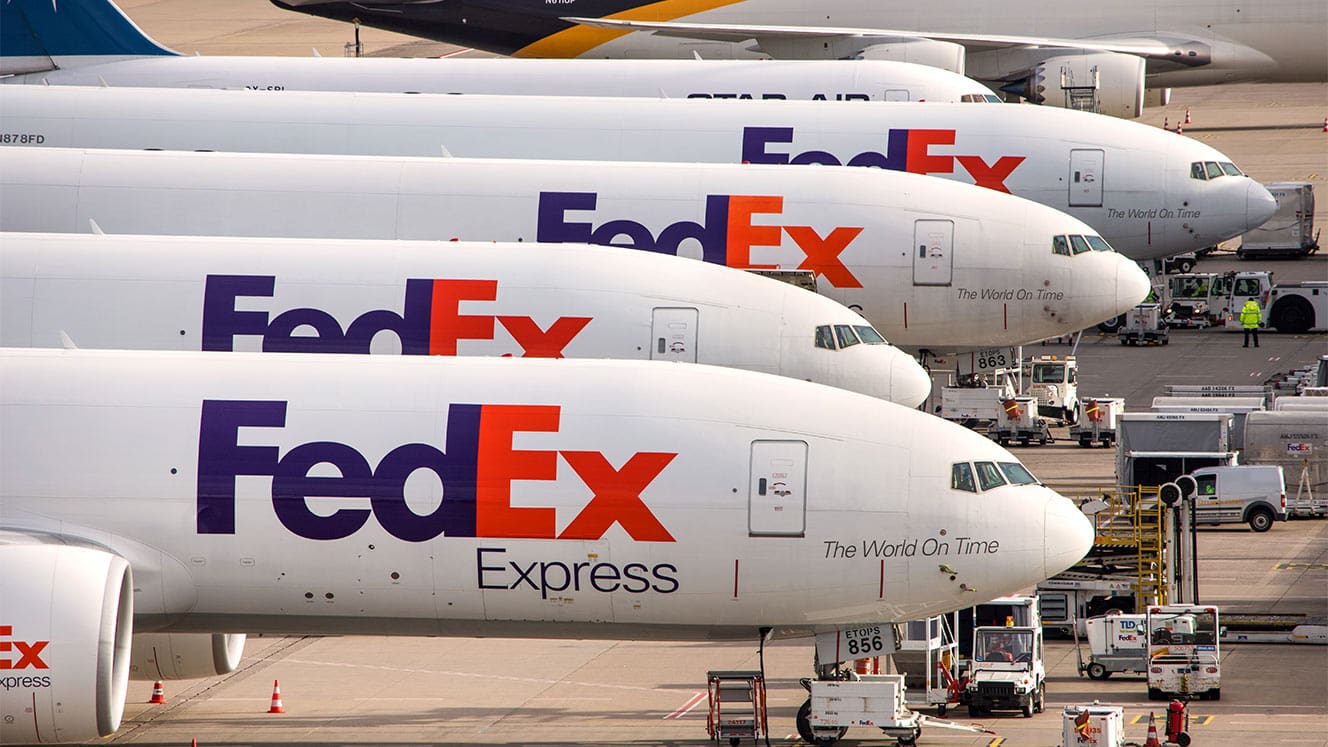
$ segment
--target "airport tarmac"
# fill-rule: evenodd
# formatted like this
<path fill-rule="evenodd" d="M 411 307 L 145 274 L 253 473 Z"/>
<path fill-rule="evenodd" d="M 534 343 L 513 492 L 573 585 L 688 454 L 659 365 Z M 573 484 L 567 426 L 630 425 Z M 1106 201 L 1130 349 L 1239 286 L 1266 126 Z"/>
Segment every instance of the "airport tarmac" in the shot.
<path fill-rule="evenodd" d="M 757 668 L 757 644 L 471 639 L 270 637 L 250 640 L 240 669 L 225 677 L 166 683 L 167 705 L 146 705 L 152 683 L 133 682 L 123 728 L 97 744 L 198 745 L 606 745 L 705 744 L 705 671 Z M 1328 134 L 1321 132 L 1328 109 L 1328 84 L 1176 88 L 1170 107 L 1148 111 L 1142 122 L 1173 127 L 1191 110 L 1186 133 L 1224 151 L 1256 180 L 1312 180 L 1320 194 L 1315 223 L 1328 224 Z M 1328 646 L 1246 644 L 1223 647 L 1223 700 L 1193 704 L 1191 736 L 1199 747 L 1262 745 L 1328 746 Z M 1082 393 L 1126 396 L 1129 409 L 1144 410 L 1167 383 L 1246 384 L 1308 363 L 1328 351 L 1326 335 L 1264 335 L 1260 349 L 1241 349 L 1239 333 L 1181 330 L 1166 347 L 1122 347 L 1114 337 L 1086 333 L 1078 346 Z M 1228 611 L 1291 612 L 1328 616 L 1328 520 L 1283 522 L 1264 535 L 1235 526 L 1200 532 L 1201 598 Z M 353 32 L 345 25 L 279 10 L 264 0 L 123 0 L 122 7 L 150 35 L 178 51 L 217 54 L 341 55 Z M 981 735 L 927 727 L 920 745 L 1056 745 L 1061 741 L 1061 706 L 1099 701 L 1126 707 L 1128 740 L 1143 743 L 1148 711 L 1163 712 L 1165 704 L 1147 702 L 1141 679 L 1115 676 L 1099 683 L 1075 675 L 1075 650 L 1069 641 L 1047 642 L 1048 712 L 1028 720 L 1011 713 L 970 721 L 961 710 L 949 714 L 959 723 L 976 723 L 997 733 Z M 808 641 L 778 641 L 766 649 L 772 744 L 795 744 L 794 713 L 805 697 L 796 680 L 810 672 L 811 652 Z M 1113 482 L 1114 451 L 1062 443 L 1014 450 L 1041 478 L 1055 484 Z M 1274 269 L 1279 280 L 1328 279 L 1328 252 L 1305 261 L 1239 262 L 1224 254 L 1202 261 L 1198 269 Z M 367 28 L 360 35 L 368 55 L 468 54 L 454 48 Z M 866 728 L 851 730 L 843 744 L 888 744 Z M 267 714 L 273 679 L 280 680 L 286 714 Z M 1025 352 L 1066 353 L 1068 344 Z"/>

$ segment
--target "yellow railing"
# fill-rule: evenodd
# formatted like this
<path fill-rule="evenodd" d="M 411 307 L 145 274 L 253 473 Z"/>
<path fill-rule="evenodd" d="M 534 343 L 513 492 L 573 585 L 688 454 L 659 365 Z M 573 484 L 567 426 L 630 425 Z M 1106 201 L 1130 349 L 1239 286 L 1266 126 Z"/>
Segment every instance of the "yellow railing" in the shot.
<path fill-rule="evenodd" d="M 1131 584 L 1141 609 L 1145 604 L 1168 604 L 1166 539 L 1168 514 L 1158 497 L 1158 489 L 1154 487 L 1047 483 L 1049 487 L 1082 505 L 1091 501 L 1102 501 L 1107 506 L 1091 516 L 1095 526 L 1094 548 L 1081 564 L 1069 572 L 1081 567 L 1084 572 L 1092 573 L 1095 567 L 1107 562 L 1128 568 Z"/>

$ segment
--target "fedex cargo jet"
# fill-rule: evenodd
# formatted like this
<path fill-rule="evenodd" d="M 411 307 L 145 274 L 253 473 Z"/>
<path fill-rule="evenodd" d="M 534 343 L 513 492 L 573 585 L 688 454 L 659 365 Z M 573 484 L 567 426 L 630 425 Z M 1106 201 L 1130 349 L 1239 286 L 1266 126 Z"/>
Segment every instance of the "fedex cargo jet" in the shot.
<path fill-rule="evenodd" d="M 1069 213 L 1090 225 L 1118 251 L 1134 259 L 1159 258 L 1213 246 L 1265 223 L 1277 209 L 1272 195 L 1220 152 L 1199 142 L 1160 129 L 1074 111 L 1005 106 L 879 104 L 870 106 L 797 102 L 649 100 L 555 97 L 453 97 L 311 92 L 253 93 L 230 91 L 44 87 L 0 87 L 0 131 L 19 134 L 10 145 L 384 155 L 539 158 L 774 164 L 856 165 L 933 175 L 1018 195 Z"/>
<path fill-rule="evenodd" d="M 1161 104 L 1169 87 L 1257 81 L 1328 81 L 1328 61 L 1322 52 L 1328 33 L 1328 5 L 1320 0 L 1271 0 L 1254 4 L 1237 0 L 1119 0 L 1107 4 L 1097 0 L 1014 0 L 997 4 L 960 0 L 917 2 L 913 0 L 662 0 L 571 0 L 567 2 L 512 2 L 508 0 L 441 0 L 436 2 L 323 0 L 272 0 L 279 7 L 462 45 L 523 57 L 678 58 L 698 53 L 708 58 L 768 56 L 785 59 L 884 59 L 920 62 L 962 72 L 1031 101 L 1061 107 L 1074 106 L 1073 93 L 1092 92 L 1103 113 L 1127 117 L 1139 116 L 1147 99 Z"/>
<path fill-rule="evenodd" d="M 569 60 L 214 57 L 178 54 L 150 39 L 109 0 L 51 3 L 46 0 L 11 0 L 0 4 L 0 76 L 0 84 L 78 85 L 293 90 L 570 95 L 629 97 L 782 99 L 863 101 L 1000 102 L 999 97 L 985 86 L 958 73 L 908 62 L 827 60 L 804 61 L 664 60 L 573 61 Z"/>
<path fill-rule="evenodd" d="M 739 268 L 807 270 L 816 273 L 819 291 L 859 312 L 895 345 L 932 351 L 1019 344 L 1082 329 L 1130 309 L 1149 292 L 1146 276 L 1087 225 L 1056 210 L 992 190 L 912 174 L 872 169 L 762 166 L 122 151 L 0 147 L 0 231 L 89 232 L 93 222 L 108 233 L 556 242 L 601 244 L 685 256 Z"/>
<path fill-rule="evenodd" d="M 646 252 L 624 252 L 602 247 L 557 245 L 0 233 L 0 347 L 57 347 L 65 338 L 82 348 L 641 359 L 697 362 L 777 374 L 853 390 L 913 407 L 923 403 L 930 390 L 930 376 L 908 354 L 889 344 L 859 315 L 823 296 L 748 272 Z"/>
<path fill-rule="evenodd" d="M 628 361 L 2 349 L 0 363 L 0 598 L 10 665 L 0 697 L 0 743 L 72 742 L 114 733 L 122 716 L 132 638 L 146 632 L 214 665 L 236 654 L 226 633 L 469 635 L 709 640 L 801 635 L 940 614 L 1031 585 L 1076 563 L 1093 543 L 1093 526 L 1072 502 L 1043 486 L 1006 450 L 958 425 L 870 397 L 786 378 L 707 366 Z"/>

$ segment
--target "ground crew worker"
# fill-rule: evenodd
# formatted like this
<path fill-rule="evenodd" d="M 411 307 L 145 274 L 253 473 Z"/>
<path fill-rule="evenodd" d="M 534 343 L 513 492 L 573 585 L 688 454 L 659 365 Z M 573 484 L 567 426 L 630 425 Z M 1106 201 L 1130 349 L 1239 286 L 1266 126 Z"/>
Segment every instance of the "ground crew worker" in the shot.
<path fill-rule="evenodd" d="M 1261 311 L 1256 300 L 1251 298 L 1246 301 L 1240 312 L 1240 319 L 1244 332 L 1244 342 L 1243 347 L 1248 347 L 1252 335 L 1255 348 L 1259 347 L 1258 336 L 1258 329 L 1262 322 Z"/>

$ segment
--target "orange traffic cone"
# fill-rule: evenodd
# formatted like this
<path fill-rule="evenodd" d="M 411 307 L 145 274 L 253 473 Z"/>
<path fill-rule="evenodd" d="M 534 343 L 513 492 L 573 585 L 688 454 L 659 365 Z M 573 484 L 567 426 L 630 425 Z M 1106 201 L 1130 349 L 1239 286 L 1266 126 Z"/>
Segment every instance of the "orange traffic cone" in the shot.
<path fill-rule="evenodd" d="M 1154 714 L 1150 711 L 1149 723 L 1146 741 L 1143 747 L 1162 747 L 1158 737 Z"/>
<path fill-rule="evenodd" d="M 270 708 L 268 714 L 281 714 L 285 712 L 280 693 L 279 682 L 275 679 L 273 689 Z"/>
<path fill-rule="evenodd" d="M 1163 129 L 1168 131 L 1169 127 L 1169 117 L 1164 117 L 1164 122 Z"/>
<path fill-rule="evenodd" d="M 1190 109 L 1191 108 L 1187 107 L 1185 113 L 1184 124 L 1191 124 L 1191 116 Z"/>
<path fill-rule="evenodd" d="M 195 738 L 191 739 L 191 747 L 198 747 L 197 740 L 198 739 Z"/>
<path fill-rule="evenodd" d="M 1178 123 L 1176 130 L 1177 135 L 1178 134 L 1183 134 L 1183 125 L 1182 123 Z"/>
<path fill-rule="evenodd" d="M 1325 117 L 1324 122 L 1323 131 L 1324 133 L 1328 133 L 1328 117 Z"/>
<path fill-rule="evenodd" d="M 163 682 L 159 680 L 154 682 L 150 699 L 147 703 L 150 704 L 166 704 L 167 702 L 164 692 Z"/>

